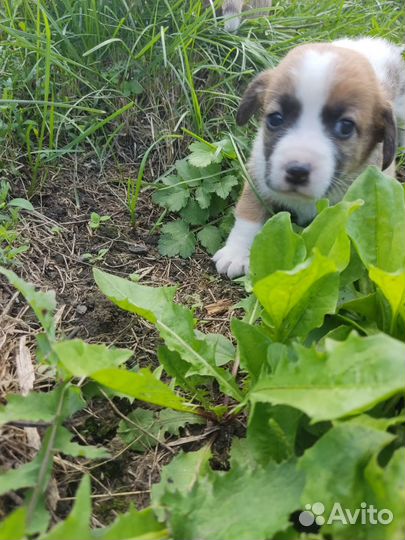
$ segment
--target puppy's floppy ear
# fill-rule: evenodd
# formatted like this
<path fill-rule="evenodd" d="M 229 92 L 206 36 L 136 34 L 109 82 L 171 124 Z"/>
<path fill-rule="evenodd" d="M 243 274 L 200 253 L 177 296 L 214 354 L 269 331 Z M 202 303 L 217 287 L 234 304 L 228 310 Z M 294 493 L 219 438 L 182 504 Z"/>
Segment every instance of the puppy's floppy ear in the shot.
<path fill-rule="evenodd" d="M 384 108 L 382 112 L 383 126 L 383 134 L 382 138 L 383 148 L 383 161 L 382 170 L 387 169 L 394 159 L 396 154 L 397 138 L 397 131 L 396 124 L 393 113 L 392 107 L 388 103 Z"/>
<path fill-rule="evenodd" d="M 254 78 L 252 82 L 248 86 L 243 96 L 236 115 L 236 121 L 238 125 L 244 125 L 251 117 L 263 104 L 264 96 L 270 81 L 272 70 L 266 70 Z"/>

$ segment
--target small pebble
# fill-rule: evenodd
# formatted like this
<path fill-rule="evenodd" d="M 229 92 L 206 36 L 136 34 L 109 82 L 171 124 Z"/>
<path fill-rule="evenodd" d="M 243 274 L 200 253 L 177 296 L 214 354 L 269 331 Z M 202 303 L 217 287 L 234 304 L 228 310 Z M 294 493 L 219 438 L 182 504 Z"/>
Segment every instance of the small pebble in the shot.
<path fill-rule="evenodd" d="M 85 314 L 87 311 L 87 306 L 83 304 L 78 304 L 76 308 L 76 312 L 81 315 Z"/>
<path fill-rule="evenodd" d="M 145 254 L 149 251 L 148 250 L 145 246 L 134 244 L 129 244 L 127 247 L 128 251 L 132 253 L 141 254 Z"/>

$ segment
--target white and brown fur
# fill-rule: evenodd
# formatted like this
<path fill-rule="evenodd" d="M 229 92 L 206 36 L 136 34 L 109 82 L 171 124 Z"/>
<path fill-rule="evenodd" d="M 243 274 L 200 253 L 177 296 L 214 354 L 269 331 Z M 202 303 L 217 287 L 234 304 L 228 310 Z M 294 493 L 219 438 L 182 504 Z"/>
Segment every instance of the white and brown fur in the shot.
<path fill-rule="evenodd" d="M 397 125 L 403 125 L 405 120 L 405 67 L 400 48 L 382 39 L 363 38 L 356 40 L 343 39 L 332 43 L 307 44 L 294 48 L 277 67 L 259 74 L 248 87 L 241 101 L 237 114 L 237 123 L 243 126 L 258 109 L 263 110 L 263 118 L 254 143 L 249 164 L 251 177 L 261 201 L 247 182 L 235 210 L 235 224 L 225 245 L 213 257 L 218 272 L 233 277 L 248 272 L 250 245 L 268 216 L 267 207 L 276 211 L 283 209 L 290 211 L 298 224 L 304 225 L 314 218 L 316 211 L 316 201 L 327 196 L 332 204 L 340 200 L 350 184 L 368 164 L 375 164 L 391 175 L 395 175 L 395 161 L 397 133 Z M 342 129 L 354 131 L 342 138 Z M 280 121 L 280 115 L 283 123 L 275 127 L 271 125 Z"/>
<path fill-rule="evenodd" d="M 235 32 L 239 27 L 241 20 L 242 10 L 246 13 L 252 10 L 256 10 L 259 8 L 270 8 L 272 5 L 272 0 L 252 0 L 249 2 L 242 0 L 223 0 L 222 7 L 222 12 L 224 19 L 224 29 L 230 32 Z M 260 12 L 254 11 L 254 16 L 260 16 Z M 267 15 L 269 11 L 265 10 L 262 14 Z"/>

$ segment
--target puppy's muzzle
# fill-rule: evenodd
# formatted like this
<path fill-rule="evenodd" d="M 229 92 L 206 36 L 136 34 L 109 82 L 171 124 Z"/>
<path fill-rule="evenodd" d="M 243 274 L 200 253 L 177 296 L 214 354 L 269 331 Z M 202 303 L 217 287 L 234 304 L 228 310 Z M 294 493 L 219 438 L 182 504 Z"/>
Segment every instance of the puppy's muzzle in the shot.
<path fill-rule="evenodd" d="M 286 183 L 294 187 L 297 186 L 303 186 L 309 184 L 309 178 L 311 170 L 311 165 L 306 163 L 302 163 L 295 161 L 288 163 L 286 167 L 286 172 L 285 179 Z"/>

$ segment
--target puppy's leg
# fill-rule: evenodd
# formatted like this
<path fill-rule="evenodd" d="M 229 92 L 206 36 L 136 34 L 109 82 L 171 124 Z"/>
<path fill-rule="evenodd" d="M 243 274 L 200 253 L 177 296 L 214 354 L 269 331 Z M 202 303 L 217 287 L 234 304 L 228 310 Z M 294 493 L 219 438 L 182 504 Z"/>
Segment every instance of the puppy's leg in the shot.
<path fill-rule="evenodd" d="M 223 13 L 225 30 L 229 32 L 235 32 L 238 28 L 240 24 L 240 15 L 242 11 L 243 4 L 243 0 L 223 0 L 222 13 Z"/>
<path fill-rule="evenodd" d="M 223 0 L 222 12 L 224 17 L 224 24 L 225 30 L 232 32 L 236 32 L 241 22 L 241 17 L 240 17 L 244 3 L 243 0 Z M 272 0 L 252 0 L 246 8 L 247 11 L 254 10 L 258 8 L 270 8 L 272 5 Z M 254 18 L 269 15 L 267 10 L 263 12 L 256 12 L 251 15 Z"/>
<path fill-rule="evenodd" d="M 270 16 L 269 15 L 269 11 L 267 10 L 262 11 L 264 12 L 259 11 L 255 11 L 260 8 L 268 8 L 272 7 L 272 0 L 254 0 L 250 2 L 250 6 L 253 11 L 254 11 L 251 15 L 251 18 L 266 17 Z"/>
<path fill-rule="evenodd" d="M 235 223 L 228 238 L 224 247 L 215 253 L 213 260 L 216 264 L 217 271 L 221 274 L 227 274 L 230 279 L 247 273 L 249 269 L 249 261 L 250 249 L 254 239 L 257 234 L 261 229 L 266 218 L 266 212 L 263 206 L 258 199 L 248 183 L 246 183 L 241 196 L 235 210 Z"/>

